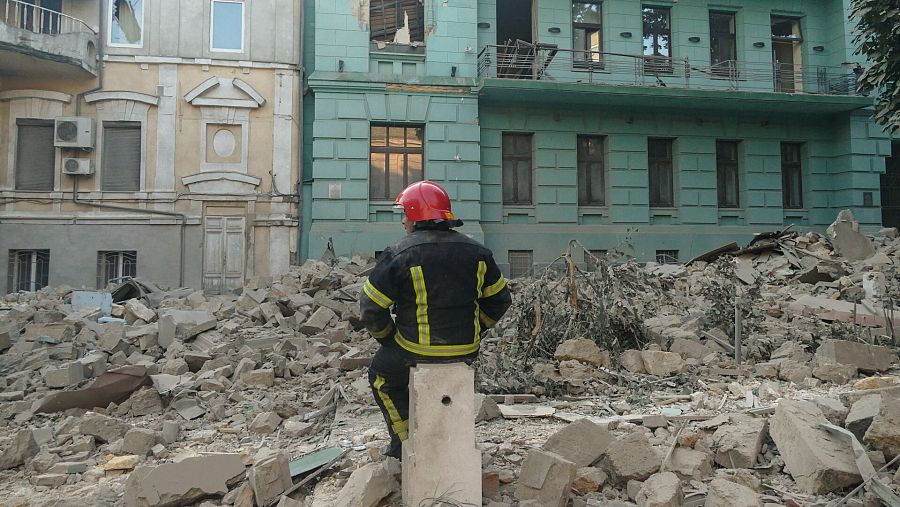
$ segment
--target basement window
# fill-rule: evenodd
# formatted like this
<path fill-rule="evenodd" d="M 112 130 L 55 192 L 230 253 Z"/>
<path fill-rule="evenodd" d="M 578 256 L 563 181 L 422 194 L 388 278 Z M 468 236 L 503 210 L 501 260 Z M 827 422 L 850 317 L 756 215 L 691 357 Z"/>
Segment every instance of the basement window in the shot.
<path fill-rule="evenodd" d="M 109 17 L 109 42 L 110 46 L 127 47 L 141 47 L 144 20 L 143 9 L 143 0 L 114 0 L 110 2 Z"/>
<path fill-rule="evenodd" d="M 607 250 L 603 249 L 604 250 L 586 250 L 584 253 L 584 260 L 587 270 L 592 272 L 597 270 L 599 266 L 599 261 L 605 259 L 607 254 Z"/>
<path fill-rule="evenodd" d="M 656 262 L 660 264 L 678 264 L 679 250 L 656 250 Z"/>
<path fill-rule="evenodd" d="M 510 267 L 510 278 L 518 278 L 528 276 L 532 274 L 533 264 L 533 250 L 508 250 L 508 259 Z"/>
<path fill-rule="evenodd" d="M 97 289 L 104 289 L 111 283 L 116 283 L 121 279 L 127 277 L 136 277 L 137 251 L 98 251 L 97 272 Z"/>
<path fill-rule="evenodd" d="M 372 41 L 401 44 L 408 44 L 424 41 L 424 9 L 423 0 L 370 0 L 369 20 L 370 24 L 370 36 Z"/>
<path fill-rule="evenodd" d="M 36 291 L 48 285 L 50 250 L 9 250 L 9 260 L 7 282 L 7 292 L 28 291 Z"/>

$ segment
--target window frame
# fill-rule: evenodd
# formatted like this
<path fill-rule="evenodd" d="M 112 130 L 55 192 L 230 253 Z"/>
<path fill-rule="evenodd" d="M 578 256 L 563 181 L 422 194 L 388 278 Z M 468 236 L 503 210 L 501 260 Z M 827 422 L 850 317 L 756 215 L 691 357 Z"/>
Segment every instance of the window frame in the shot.
<path fill-rule="evenodd" d="M 20 181 L 19 172 L 19 165 L 21 161 L 22 150 L 20 149 L 21 137 L 20 127 L 24 126 L 29 127 L 42 127 L 51 129 L 51 142 L 55 135 L 55 123 L 53 119 L 27 118 L 14 118 L 14 122 L 16 129 L 15 150 L 12 169 L 13 179 L 13 190 L 20 192 L 38 192 L 43 193 L 52 192 L 56 189 L 59 168 L 58 163 L 59 155 L 54 144 L 50 144 L 51 148 L 54 152 L 52 166 L 50 171 L 51 175 L 49 187 L 38 190 L 32 190 L 19 188 Z"/>
<path fill-rule="evenodd" d="M 369 8 L 369 43 L 375 43 L 380 42 L 384 43 L 395 44 L 393 41 L 399 28 L 403 26 L 403 11 L 400 7 L 402 0 L 371 0 Z M 374 25 L 372 22 L 372 10 L 380 6 L 383 14 L 386 2 L 394 4 L 396 12 L 395 13 L 396 19 L 394 20 L 396 29 L 390 36 L 390 40 L 380 39 L 373 38 L 372 29 Z M 413 27 L 410 25 L 410 45 L 414 43 L 420 44 L 424 44 L 425 40 L 425 10 L 424 3 L 417 2 L 417 9 L 420 13 L 419 18 L 419 22 L 415 28 L 417 32 L 417 37 L 413 37 Z"/>
<path fill-rule="evenodd" d="M 648 180 L 649 206 L 652 208 L 675 208 L 675 203 L 674 189 L 675 185 L 674 150 L 674 138 L 668 138 L 648 137 L 647 142 L 648 166 Z M 654 163 L 668 163 L 667 167 L 669 175 L 668 201 L 654 201 L 654 187 L 659 185 L 654 185 Z M 656 158 L 652 156 L 652 152 L 650 144 L 655 142 L 663 142 L 667 143 L 667 158 Z"/>
<path fill-rule="evenodd" d="M 426 124 L 414 123 L 395 123 L 371 122 L 369 126 L 369 186 L 368 199 L 373 202 L 392 202 L 395 196 L 408 185 L 417 181 L 425 180 L 425 172 L 426 158 L 425 154 L 426 134 Z M 372 189 L 372 167 L 373 155 L 377 153 L 385 155 L 384 173 L 386 194 L 379 196 L 373 196 Z M 389 162 L 391 154 L 402 154 L 404 158 L 404 181 L 399 189 L 390 189 L 390 166 Z M 421 166 L 422 180 L 410 180 L 408 155 L 421 155 Z M 390 145 L 390 128 L 404 128 L 404 146 L 400 147 Z M 408 141 L 407 130 L 421 129 L 421 147 L 407 147 Z M 383 127 L 387 129 L 385 141 L 385 146 L 373 146 L 373 128 Z"/>
<path fill-rule="evenodd" d="M 230 53 L 244 53 L 246 45 L 246 2 L 242 0 L 211 0 L 210 5 L 210 18 L 209 41 L 209 48 L 210 52 Z M 217 3 L 237 4 L 241 4 L 241 45 L 240 49 L 224 48 L 216 48 L 214 45 L 215 23 L 215 8 Z"/>
<path fill-rule="evenodd" d="M 732 11 L 712 10 L 708 10 L 709 22 L 709 34 L 710 62 L 711 70 L 714 75 L 728 77 L 735 69 L 738 58 L 737 33 L 737 13 Z M 714 61 L 714 49 L 713 40 L 720 40 L 723 38 L 730 40 L 732 44 L 733 56 L 730 60 Z M 731 19 L 731 26 L 733 26 L 733 33 L 726 33 L 713 30 L 713 16 L 729 16 Z M 715 67 L 715 66 L 728 61 L 735 62 L 725 66 Z"/>
<path fill-rule="evenodd" d="M 33 292 L 49 286 L 50 249 L 8 249 L 7 293 L 15 293 L 21 290 L 29 292 Z M 20 289 L 18 277 L 19 259 L 19 254 L 28 254 L 30 258 L 27 262 L 32 265 L 32 270 L 28 281 L 30 289 Z M 37 270 L 37 268 L 43 266 L 43 272 Z M 43 259 L 38 257 L 44 255 Z"/>
<path fill-rule="evenodd" d="M 646 29 L 647 25 L 644 18 L 645 11 L 650 10 L 658 10 L 667 12 L 667 28 L 665 32 L 652 32 L 654 41 L 651 54 L 647 54 L 642 47 L 642 53 L 645 73 L 656 74 L 670 74 L 674 72 L 674 47 L 672 35 L 672 8 L 669 6 L 665 6 L 649 4 L 641 4 L 642 31 L 642 44 L 648 33 Z M 668 55 L 657 55 L 658 41 L 659 36 L 664 34 L 668 37 Z"/>
<path fill-rule="evenodd" d="M 717 204 L 720 209 L 736 209 L 740 208 L 740 153 L 740 140 L 716 139 L 716 162 Z M 730 170 L 733 171 L 734 191 L 735 203 L 727 203 L 727 193 L 723 184 L 723 173 Z M 724 158 L 720 149 L 721 145 L 733 145 L 734 159 L 732 160 Z"/>
<path fill-rule="evenodd" d="M 115 42 L 112 41 L 113 17 L 114 4 L 116 0 L 108 1 L 107 32 L 107 46 L 117 48 L 141 48 L 144 46 L 145 22 L 146 17 L 145 12 L 146 7 L 143 0 L 141 2 L 140 24 L 141 32 L 140 42 L 136 44 Z"/>
<path fill-rule="evenodd" d="M 125 277 L 129 277 L 133 278 L 137 276 L 137 250 L 97 250 L 97 274 L 96 281 L 98 290 L 105 289 L 112 280 L 121 279 Z M 110 278 L 106 278 L 106 273 L 105 269 L 111 255 L 115 255 L 115 272 L 117 276 Z M 131 266 L 131 274 L 125 274 L 126 267 Z M 101 283 L 104 278 L 106 283 Z"/>
<path fill-rule="evenodd" d="M 533 275 L 534 271 L 534 257 L 533 250 L 507 250 L 507 259 L 509 266 L 509 277 L 510 279 Z M 525 274 L 517 275 L 513 273 L 513 255 L 522 254 L 527 256 L 529 261 L 527 270 Z"/>
<path fill-rule="evenodd" d="M 144 123 L 139 121 L 107 120 L 103 120 L 100 127 L 103 131 L 102 138 L 103 146 L 101 146 L 101 164 L 99 178 L 100 191 L 104 192 L 140 192 L 142 189 L 142 185 L 144 165 Z M 107 155 L 107 144 L 109 140 L 106 129 L 138 129 L 138 163 L 137 184 L 136 188 L 127 190 L 105 188 L 106 183 L 105 174 L 109 166 L 109 157 Z"/>
<path fill-rule="evenodd" d="M 589 250 L 585 250 L 583 254 L 583 258 L 585 265 L 585 270 L 591 272 L 596 271 L 599 266 L 595 264 L 594 257 L 603 260 L 605 259 L 609 252 L 605 249 L 591 249 Z"/>
<path fill-rule="evenodd" d="M 800 142 L 782 142 L 780 145 L 780 151 L 782 183 L 783 209 L 796 210 L 800 210 L 804 209 L 803 177 L 803 151 L 804 143 Z M 789 190 L 792 186 L 790 177 L 792 172 L 796 172 L 796 180 L 798 184 L 797 195 L 799 199 L 799 203 L 790 203 L 789 198 L 790 194 Z M 789 147 L 796 148 L 797 161 L 792 161 L 786 162 L 785 155 L 785 149 Z"/>
<path fill-rule="evenodd" d="M 570 0 L 572 33 L 573 65 L 577 68 L 592 68 L 601 69 L 604 67 L 603 54 L 604 47 L 603 28 L 603 0 Z M 598 58 L 596 61 L 592 59 L 587 60 L 578 58 L 579 54 L 589 53 L 593 54 L 593 50 L 586 48 L 576 48 L 575 43 L 575 32 L 579 29 L 585 30 L 594 29 L 599 33 L 599 41 Z M 575 4 L 588 4 L 597 5 L 600 18 L 600 23 L 590 23 L 576 22 L 574 19 L 574 8 Z"/>
<path fill-rule="evenodd" d="M 577 135 L 576 154 L 576 168 L 578 187 L 578 206 L 594 206 L 599 207 L 606 206 L 606 186 L 607 182 L 606 171 L 606 136 L 598 135 Z M 581 186 L 582 176 L 582 165 L 599 163 L 600 169 L 599 174 L 601 185 L 601 194 L 598 198 L 591 195 L 592 184 L 592 175 L 593 171 L 589 170 L 584 172 L 584 178 L 587 195 L 586 199 L 582 200 L 582 190 Z M 594 140 L 599 141 L 600 147 L 599 159 L 582 159 L 582 151 L 583 141 Z"/>
<path fill-rule="evenodd" d="M 503 132 L 501 136 L 501 198 L 504 206 L 529 206 L 533 205 L 534 199 L 534 133 L 532 132 Z M 508 155 L 504 153 L 503 146 L 504 145 L 503 138 L 510 137 L 520 137 L 527 138 L 529 142 L 529 147 L 527 155 L 529 180 L 528 183 L 529 193 L 527 201 L 518 196 L 518 171 L 513 169 L 513 188 L 514 200 L 506 200 L 504 189 L 504 169 L 506 160 L 517 161 L 522 161 L 526 160 L 525 155 Z"/>
<path fill-rule="evenodd" d="M 680 250 L 662 249 L 655 251 L 655 259 L 658 264 L 679 264 L 679 260 Z"/>

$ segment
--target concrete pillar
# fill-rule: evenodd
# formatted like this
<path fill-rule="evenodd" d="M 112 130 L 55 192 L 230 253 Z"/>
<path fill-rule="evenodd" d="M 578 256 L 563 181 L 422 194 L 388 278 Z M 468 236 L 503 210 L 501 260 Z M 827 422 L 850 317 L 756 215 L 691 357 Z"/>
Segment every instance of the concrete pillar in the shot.
<path fill-rule="evenodd" d="M 462 363 L 423 364 L 410 369 L 409 437 L 403 444 L 402 478 L 402 494 L 404 505 L 415 506 L 432 504 L 427 500 L 439 498 L 463 505 L 482 505 L 482 485 L 481 454 L 475 443 L 474 369 Z"/>

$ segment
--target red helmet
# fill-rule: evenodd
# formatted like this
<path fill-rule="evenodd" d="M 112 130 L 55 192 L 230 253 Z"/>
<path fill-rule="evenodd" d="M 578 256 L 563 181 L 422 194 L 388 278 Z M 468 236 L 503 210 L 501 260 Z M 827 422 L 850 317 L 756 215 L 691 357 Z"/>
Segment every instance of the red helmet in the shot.
<path fill-rule="evenodd" d="M 455 217 L 451 210 L 451 205 L 449 195 L 441 186 L 434 182 L 426 180 L 411 184 L 402 191 L 395 200 L 395 206 L 402 206 L 408 220 L 415 222 L 431 220 L 454 220 Z"/>

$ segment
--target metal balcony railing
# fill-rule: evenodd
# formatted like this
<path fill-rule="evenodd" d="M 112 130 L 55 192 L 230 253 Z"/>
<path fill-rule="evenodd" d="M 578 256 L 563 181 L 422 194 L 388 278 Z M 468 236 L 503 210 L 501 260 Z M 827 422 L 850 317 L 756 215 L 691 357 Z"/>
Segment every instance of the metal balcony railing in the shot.
<path fill-rule="evenodd" d="M 18 0 L 0 0 L 0 23 L 26 30 L 38 34 L 55 35 L 73 33 L 87 33 L 97 35 L 96 31 L 80 19 L 55 11 Z"/>
<path fill-rule="evenodd" d="M 581 50 L 561 49 L 553 45 L 518 41 L 510 45 L 488 45 L 480 52 L 478 60 L 478 74 L 480 79 L 493 78 L 556 81 L 555 82 L 726 90 L 839 95 L 856 95 L 856 74 L 844 68 L 776 63 L 757 63 L 726 61 L 711 65 L 695 64 L 687 58 L 672 58 Z"/>

